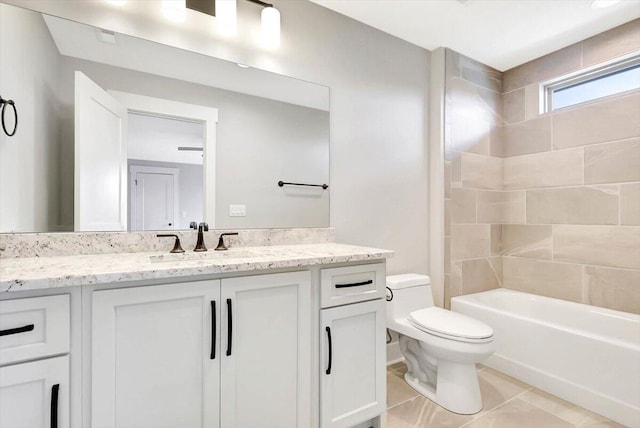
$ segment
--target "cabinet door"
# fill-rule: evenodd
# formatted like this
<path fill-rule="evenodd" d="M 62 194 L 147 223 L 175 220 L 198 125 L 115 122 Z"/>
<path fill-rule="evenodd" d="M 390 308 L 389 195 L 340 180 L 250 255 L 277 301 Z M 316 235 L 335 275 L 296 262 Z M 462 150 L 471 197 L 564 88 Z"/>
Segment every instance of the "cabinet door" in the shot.
<path fill-rule="evenodd" d="M 339 427 L 350 427 L 375 417 L 384 412 L 386 405 L 386 389 L 385 300 L 376 300 L 368 302 L 321 310 L 321 424 L 322 428 Z"/>
<path fill-rule="evenodd" d="M 111 427 L 190 428 L 219 426 L 219 326 L 212 312 L 219 311 L 219 280 L 97 291 L 93 294 L 92 317 L 92 428 Z"/>
<path fill-rule="evenodd" d="M 221 391 L 221 425 L 225 428 L 243 427 L 264 428 L 304 427 L 310 426 L 311 326 L 310 272 L 289 273 L 227 279 L 222 280 L 222 330 Z"/>
<path fill-rule="evenodd" d="M 19 364 L 0 368 L 0 427 L 23 428 L 55 427 L 62 428 L 69 428 L 69 356 L 63 356 L 32 362 Z"/>

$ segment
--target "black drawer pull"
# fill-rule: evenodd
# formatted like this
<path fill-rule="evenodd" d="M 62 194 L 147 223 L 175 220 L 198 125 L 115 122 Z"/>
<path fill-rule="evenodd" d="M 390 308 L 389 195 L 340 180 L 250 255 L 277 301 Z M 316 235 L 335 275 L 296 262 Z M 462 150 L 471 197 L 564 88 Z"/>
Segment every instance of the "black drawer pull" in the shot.
<path fill-rule="evenodd" d="M 232 304 L 231 299 L 227 299 L 226 301 L 227 305 L 227 341 L 227 347 L 226 354 L 227 356 L 231 356 L 232 352 L 231 347 L 232 349 Z"/>
<path fill-rule="evenodd" d="M 331 329 L 327 325 L 326 329 L 328 340 L 328 366 L 326 370 L 326 374 L 329 375 L 331 374 L 332 364 L 332 346 Z"/>
<path fill-rule="evenodd" d="M 11 329 L 1 330 L 0 331 L 0 336 L 3 336 L 17 334 L 32 331 L 34 330 L 34 324 L 30 324 L 25 326 Z"/>
<path fill-rule="evenodd" d="M 335 288 L 339 288 L 337 289 L 344 288 L 355 287 L 373 284 L 373 280 L 366 280 L 368 281 L 364 281 L 355 283 L 339 284 L 335 284 Z"/>
<path fill-rule="evenodd" d="M 50 422 L 51 428 L 58 428 L 58 401 L 59 389 L 60 385 L 55 383 L 52 387 L 51 397 Z"/>
<path fill-rule="evenodd" d="M 210 359 L 215 359 L 216 347 L 216 337 L 217 331 L 216 333 L 217 328 L 216 302 L 211 300 L 211 314 L 212 318 L 211 335 L 211 348 Z"/>

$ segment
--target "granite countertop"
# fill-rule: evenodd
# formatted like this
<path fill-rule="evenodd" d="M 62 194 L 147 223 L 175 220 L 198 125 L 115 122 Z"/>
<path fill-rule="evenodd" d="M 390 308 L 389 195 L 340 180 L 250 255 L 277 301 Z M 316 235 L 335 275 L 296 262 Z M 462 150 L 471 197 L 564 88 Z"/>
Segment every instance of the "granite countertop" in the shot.
<path fill-rule="evenodd" d="M 30 258 L 0 259 L 0 292 L 5 292 L 85 285 L 90 285 L 153 279 L 160 279 L 284 268 L 292 268 L 324 264 L 354 262 L 389 258 L 393 255 L 393 251 L 333 243 L 321 244 L 287 245 L 252 247 L 236 247 L 224 252 L 209 251 L 205 253 L 188 252 L 181 254 L 159 253 L 126 253 Z"/>

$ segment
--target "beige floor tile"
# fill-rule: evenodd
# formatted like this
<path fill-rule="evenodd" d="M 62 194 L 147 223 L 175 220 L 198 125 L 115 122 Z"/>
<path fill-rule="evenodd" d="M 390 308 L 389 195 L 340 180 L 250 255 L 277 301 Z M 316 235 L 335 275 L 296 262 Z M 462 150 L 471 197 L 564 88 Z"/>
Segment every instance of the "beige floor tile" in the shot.
<path fill-rule="evenodd" d="M 421 396 L 420 396 L 390 409 L 386 412 L 387 428 L 394 428 L 425 427 L 459 427 L 465 423 L 472 420 L 473 416 L 464 415 L 460 415 L 450 412 Z"/>
<path fill-rule="evenodd" d="M 405 367 L 406 367 L 406 365 L 403 360 L 399 362 L 395 363 L 387 366 L 387 370 L 388 372 L 392 372 L 402 368 Z"/>
<path fill-rule="evenodd" d="M 387 407 L 389 408 L 409 400 L 418 396 L 419 394 L 408 385 L 401 374 L 391 373 L 387 372 Z"/>
<path fill-rule="evenodd" d="M 478 372 L 480 386 L 483 404 L 483 410 L 477 416 L 489 411 L 518 395 L 530 389 L 530 386 L 517 380 L 488 368 Z"/>
<path fill-rule="evenodd" d="M 515 398 L 497 408 L 492 410 L 464 425 L 465 428 L 550 428 L 572 428 L 574 425 L 556 416 L 517 398 Z"/>
<path fill-rule="evenodd" d="M 594 414 L 576 405 L 556 397 L 543 391 L 538 390 L 533 388 L 517 397 L 531 404 L 557 416 L 571 423 L 576 424 L 583 422 L 588 418 Z"/>
<path fill-rule="evenodd" d="M 593 414 L 581 423 L 575 426 L 578 428 L 624 428 L 625 426 L 598 415 Z"/>

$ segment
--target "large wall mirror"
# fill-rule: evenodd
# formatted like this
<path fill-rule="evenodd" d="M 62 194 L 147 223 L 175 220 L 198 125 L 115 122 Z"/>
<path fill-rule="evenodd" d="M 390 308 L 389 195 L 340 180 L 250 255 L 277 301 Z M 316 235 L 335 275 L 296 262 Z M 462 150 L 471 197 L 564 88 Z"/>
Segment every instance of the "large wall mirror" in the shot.
<path fill-rule="evenodd" d="M 222 229 L 253 228 L 329 227 L 329 88 L 180 49 L 5 4 L 0 4 L 0 96 L 14 101 L 18 112 L 18 128 L 13 138 L 0 133 L 0 232 L 125 231 L 187 229 L 194 223 L 207 222 L 209 227 Z M 7 127 L 12 128 L 13 115 L 6 113 Z M 308 184 L 313 186 L 288 185 L 278 182 Z"/>

